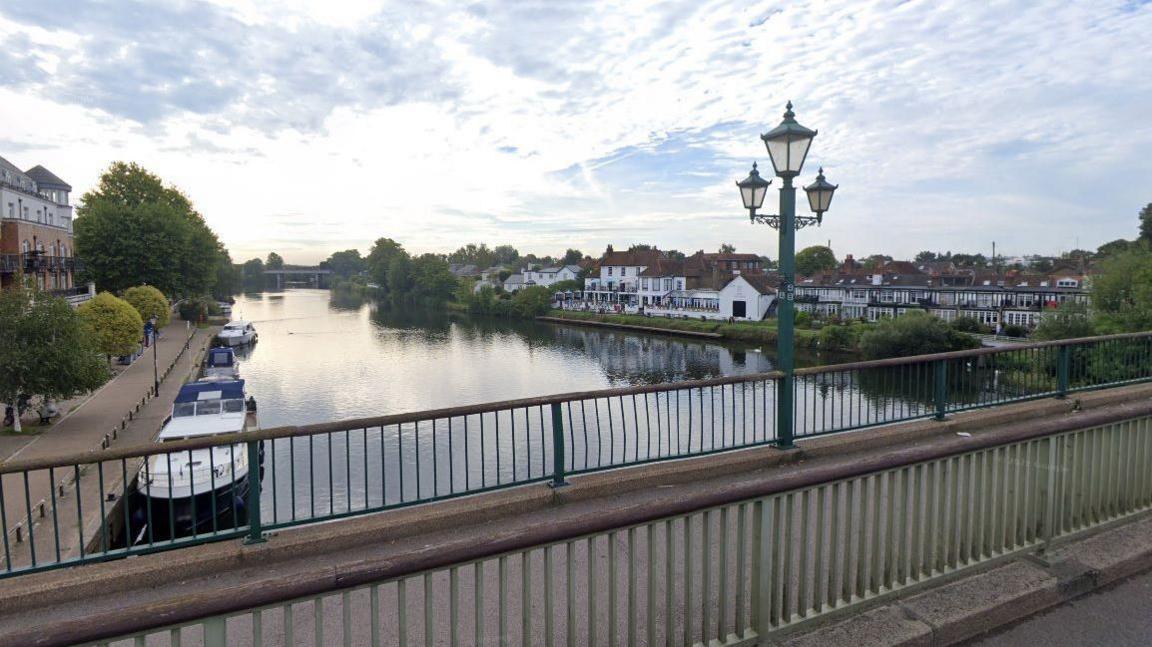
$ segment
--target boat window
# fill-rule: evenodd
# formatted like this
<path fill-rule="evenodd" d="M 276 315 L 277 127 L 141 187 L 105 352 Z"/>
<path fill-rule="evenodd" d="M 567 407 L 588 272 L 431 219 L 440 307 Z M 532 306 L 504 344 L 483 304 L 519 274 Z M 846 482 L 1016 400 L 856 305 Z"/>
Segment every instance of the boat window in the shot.
<path fill-rule="evenodd" d="M 229 354 L 226 352 L 217 352 L 213 354 L 212 362 L 218 365 L 227 364 L 229 359 Z"/>
<path fill-rule="evenodd" d="M 193 416 L 195 411 L 195 402 L 185 402 L 183 403 L 175 403 L 173 411 L 173 417 L 184 417 Z"/>
<path fill-rule="evenodd" d="M 226 400 L 222 401 L 224 413 L 234 413 L 241 412 L 244 408 L 244 404 L 243 400 L 234 399 L 232 400 Z"/>
<path fill-rule="evenodd" d="M 207 400 L 198 402 L 196 416 L 205 415 L 220 414 L 220 400 Z"/>

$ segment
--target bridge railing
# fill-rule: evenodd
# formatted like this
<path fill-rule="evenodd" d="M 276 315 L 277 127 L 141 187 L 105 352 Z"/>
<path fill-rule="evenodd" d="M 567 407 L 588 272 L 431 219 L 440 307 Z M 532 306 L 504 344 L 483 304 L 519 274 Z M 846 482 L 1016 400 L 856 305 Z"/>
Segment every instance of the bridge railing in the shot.
<path fill-rule="evenodd" d="M 636 522 L 586 534 L 538 539 L 534 529 L 514 549 L 490 554 L 481 541 L 452 546 L 445 557 L 425 566 L 398 565 L 382 578 L 355 586 L 140 631 L 101 643 L 115 647 L 137 644 L 335 644 L 678 645 L 766 645 L 777 631 L 995 560 L 1048 546 L 1051 542 L 1137 514 L 1152 508 L 1152 421 L 1146 406 L 1134 417 L 1050 435 L 966 445 L 964 449 L 935 448 L 880 468 L 846 462 L 825 472 L 826 480 L 673 515 L 636 511 Z M 159 624 L 151 611 L 140 614 L 141 622 Z"/>
<path fill-rule="evenodd" d="M 0 465 L 0 521 L 6 530 L 19 523 L 20 530 L 4 534 L 4 561 L 0 576 L 238 537 L 258 542 L 265 530 L 361 514 L 530 483 L 563 486 L 571 475 L 771 444 L 776 441 L 777 372 L 760 374 L 583 392 L 173 442 L 46 459 L 14 460 Z M 794 406 L 797 438 L 813 437 L 1009 403 L 1152 379 L 1152 333 L 1138 333 L 826 366 L 797 371 Z M 204 449 L 228 462 L 207 482 L 191 487 L 192 500 L 159 499 L 146 506 L 141 489 L 152 473 L 195 469 Z M 249 474 L 228 496 L 213 496 L 246 468 Z M 83 511 L 100 511 L 98 523 L 87 524 Z M 35 506 L 37 489 L 52 493 Z M 185 525 L 176 537 L 166 529 Z M 185 518 L 202 519 L 192 527 Z"/>

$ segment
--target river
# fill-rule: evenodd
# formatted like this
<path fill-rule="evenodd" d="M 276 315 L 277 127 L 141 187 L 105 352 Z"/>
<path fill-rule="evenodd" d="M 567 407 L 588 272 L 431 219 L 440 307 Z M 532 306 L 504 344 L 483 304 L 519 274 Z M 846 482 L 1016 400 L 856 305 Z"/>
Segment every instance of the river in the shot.
<path fill-rule="evenodd" d="M 299 290 L 241 295 L 233 307 L 233 317 L 253 321 L 260 337 L 258 343 L 238 351 L 249 393 L 258 399 L 262 426 L 299 425 L 594 389 L 773 371 L 773 350 L 745 344 L 532 321 L 473 316 L 423 308 L 384 305 L 325 290 Z M 825 363 L 817 353 L 800 353 L 798 366 Z"/>

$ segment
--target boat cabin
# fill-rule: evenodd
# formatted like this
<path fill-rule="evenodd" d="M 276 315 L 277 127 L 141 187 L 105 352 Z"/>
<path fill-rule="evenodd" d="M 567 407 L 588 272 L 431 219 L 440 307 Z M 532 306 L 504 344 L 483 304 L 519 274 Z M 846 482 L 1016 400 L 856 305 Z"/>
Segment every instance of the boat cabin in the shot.
<path fill-rule="evenodd" d="M 195 382 L 182 386 L 173 405 L 171 419 L 161 432 L 159 437 L 161 441 L 238 432 L 245 430 L 247 415 L 243 379 L 229 381 Z"/>

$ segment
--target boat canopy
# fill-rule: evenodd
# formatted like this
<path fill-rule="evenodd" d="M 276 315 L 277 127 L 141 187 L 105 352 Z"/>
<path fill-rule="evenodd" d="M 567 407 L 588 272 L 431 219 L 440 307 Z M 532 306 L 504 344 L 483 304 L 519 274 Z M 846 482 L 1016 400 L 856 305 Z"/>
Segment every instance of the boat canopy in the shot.
<path fill-rule="evenodd" d="M 207 366 L 210 368 L 225 368 L 235 366 L 235 352 L 229 347 L 212 348 L 208 354 Z"/>
<path fill-rule="evenodd" d="M 211 382 L 194 382 L 182 386 L 175 401 L 176 403 L 193 402 L 204 400 L 221 400 L 244 399 L 244 380 Z"/>

